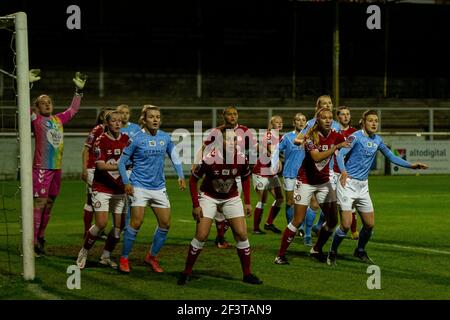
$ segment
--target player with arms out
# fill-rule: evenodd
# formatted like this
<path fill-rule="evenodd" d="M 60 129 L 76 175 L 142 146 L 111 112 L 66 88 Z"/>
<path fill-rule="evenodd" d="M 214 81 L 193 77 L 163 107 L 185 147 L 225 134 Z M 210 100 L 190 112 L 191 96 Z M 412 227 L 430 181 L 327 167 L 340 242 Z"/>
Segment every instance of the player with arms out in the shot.
<path fill-rule="evenodd" d="M 245 206 L 245 212 L 248 216 L 251 212 L 250 195 L 250 170 L 248 160 L 243 153 L 238 152 L 236 148 L 236 134 L 233 129 L 223 129 L 223 148 L 216 148 L 204 157 L 201 164 L 196 166 L 190 178 L 190 190 L 193 206 L 193 216 L 196 221 L 196 233 L 189 247 L 185 268 L 177 283 L 184 286 L 192 272 L 193 266 L 206 243 L 211 226 L 219 207 L 221 211 L 230 224 L 236 243 L 236 247 L 243 273 L 243 281 L 252 284 L 262 284 L 261 280 L 251 273 L 250 262 L 250 245 L 247 235 L 247 229 L 243 205 L 237 188 L 236 177 L 241 177 Z M 197 182 L 204 177 L 198 195 Z"/>
<path fill-rule="evenodd" d="M 128 144 L 128 136 L 120 133 L 121 123 L 121 114 L 117 111 L 107 111 L 105 117 L 105 132 L 95 141 L 96 167 L 92 184 L 92 204 L 95 214 L 95 223 L 88 231 L 85 237 L 83 246 L 80 251 L 77 260 L 77 264 L 81 270 L 85 268 L 88 252 L 93 246 L 99 235 L 107 226 L 109 212 L 113 213 L 113 218 L 114 224 L 105 242 L 105 247 L 99 262 L 101 265 L 110 266 L 116 270 L 118 264 L 111 259 L 111 253 L 120 239 L 120 234 L 124 224 L 124 218 L 123 213 L 126 201 L 124 187 L 118 169 L 117 162 L 121 155 L 123 150 Z"/>
<path fill-rule="evenodd" d="M 160 109 L 152 105 L 145 105 L 142 110 L 139 122 L 143 127 L 133 138 L 131 144 L 124 150 L 119 162 L 119 171 L 125 186 L 125 191 L 131 201 L 131 217 L 130 222 L 125 228 L 122 254 L 119 261 L 119 270 L 124 273 L 129 273 L 130 269 L 128 257 L 144 218 L 145 207 L 151 206 L 158 223 L 154 234 L 151 248 L 145 258 L 144 262 L 152 267 L 154 272 L 160 273 L 165 271 L 160 267 L 157 257 L 166 240 L 170 225 L 171 212 L 169 199 L 166 191 L 164 169 L 165 154 L 169 155 L 178 177 L 178 182 L 180 190 L 184 191 L 186 186 L 180 159 L 176 153 L 175 146 L 171 139 L 170 135 L 160 129 L 161 121 Z M 132 169 L 129 179 L 126 168 L 131 159 Z"/>
<path fill-rule="evenodd" d="M 63 112 L 53 115 L 53 102 L 50 96 L 43 94 L 39 96 L 35 99 L 31 114 L 32 128 L 35 139 L 35 148 L 33 166 L 34 224 L 34 249 L 37 257 L 45 253 L 45 231 L 49 221 L 55 200 L 59 193 L 61 184 L 62 166 L 62 160 L 64 143 L 63 138 L 63 126 L 69 122 L 75 115 L 78 112 L 83 94 L 81 90 L 85 87 L 86 77 L 78 71 L 73 79 L 75 86 L 75 92 L 70 106 Z"/>
<path fill-rule="evenodd" d="M 310 252 L 311 257 L 317 258 L 320 262 L 327 260 L 322 251 L 323 246 L 331 235 L 338 221 L 337 213 L 336 194 L 330 182 L 329 163 L 334 155 L 336 150 L 348 145 L 342 135 L 330 129 L 333 116 L 332 112 L 326 108 L 321 108 L 316 115 L 316 123 L 306 135 L 305 150 L 305 157 L 299 170 L 293 196 L 295 201 L 294 216 L 292 220 L 288 225 L 283 234 L 278 254 L 274 262 L 277 264 L 289 264 L 285 254 L 290 244 L 293 240 L 299 227 L 305 218 L 307 208 L 314 194 L 318 202 L 325 215 L 326 220 L 323 226 L 319 231 L 318 238 Z"/>
<path fill-rule="evenodd" d="M 341 173 L 339 184 L 337 186 L 337 195 L 341 208 L 341 223 L 336 229 L 327 259 L 327 264 L 331 266 L 336 265 L 337 250 L 350 227 L 352 219 L 352 207 L 355 206 L 360 215 L 363 226 L 360 230 L 358 244 L 354 252 L 354 256 L 367 263 L 373 264 L 366 251 L 365 248 L 371 236 L 374 225 L 374 210 L 368 187 L 368 175 L 373 162 L 378 150 L 382 152 L 385 157 L 395 164 L 406 168 L 417 169 L 427 169 L 428 165 L 421 163 L 416 163 L 412 164 L 393 154 L 387 147 L 380 136 L 376 134 L 379 125 L 377 112 L 374 110 L 367 110 L 362 116 L 360 123 L 362 129 L 351 135 L 347 140 L 352 143 L 348 148 L 344 148 L 339 151 L 338 163 Z M 348 155 L 346 163 L 342 160 Z"/>

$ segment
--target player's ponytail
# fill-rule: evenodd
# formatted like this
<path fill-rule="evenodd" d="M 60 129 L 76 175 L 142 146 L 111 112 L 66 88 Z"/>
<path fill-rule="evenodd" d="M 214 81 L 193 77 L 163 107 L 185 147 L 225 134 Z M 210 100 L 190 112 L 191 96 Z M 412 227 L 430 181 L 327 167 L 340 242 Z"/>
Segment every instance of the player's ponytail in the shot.
<path fill-rule="evenodd" d="M 318 145 L 320 141 L 319 134 L 319 124 L 318 119 L 321 113 L 326 111 L 331 112 L 328 108 L 324 107 L 322 107 L 316 112 L 315 117 L 316 120 L 313 126 L 308 131 L 306 134 L 306 139 L 312 140 L 315 145 Z"/>

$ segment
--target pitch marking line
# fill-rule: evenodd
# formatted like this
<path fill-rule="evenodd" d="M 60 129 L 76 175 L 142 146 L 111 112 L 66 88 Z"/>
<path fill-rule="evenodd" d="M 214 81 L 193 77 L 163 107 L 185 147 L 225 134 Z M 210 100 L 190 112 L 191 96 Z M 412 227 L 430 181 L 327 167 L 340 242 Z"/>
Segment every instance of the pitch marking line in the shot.
<path fill-rule="evenodd" d="M 37 284 L 30 284 L 26 286 L 26 289 L 40 298 L 47 300 L 62 300 L 61 298 L 48 292 L 43 289 Z"/>
<path fill-rule="evenodd" d="M 381 246 L 392 247 L 401 249 L 405 249 L 413 251 L 422 251 L 434 253 L 450 255 L 450 252 L 441 250 L 432 249 L 417 247 L 405 246 L 392 244 L 388 244 L 382 243 L 372 242 L 372 244 L 373 244 Z"/>

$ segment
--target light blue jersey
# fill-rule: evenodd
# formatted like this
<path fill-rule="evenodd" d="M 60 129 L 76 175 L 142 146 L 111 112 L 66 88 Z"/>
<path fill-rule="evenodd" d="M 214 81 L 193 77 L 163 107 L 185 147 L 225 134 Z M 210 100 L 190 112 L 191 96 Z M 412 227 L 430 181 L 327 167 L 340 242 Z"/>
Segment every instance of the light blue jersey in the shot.
<path fill-rule="evenodd" d="M 171 140 L 170 135 L 161 130 L 157 131 L 156 135 L 151 135 L 142 129 L 134 136 L 130 145 L 125 148 L 118 162 L 119 171 L 124 184 L 129 184 L 130 182 L 133 186 L 150 190 L 160 190 L 165 188 L 165 181 L 164 166 L 165 154 L 167 153 L 173 164 L 179 178 L 184 179 L 181 162 L 175 151 L 175 146 Z M 130 158 L 133 167 L 129 180 L 126 172 L 125 165 Z"/>
<path fill-rule="evenodd" d="M 298 134 L 295 130 L 284 135 L 279 145 L 279 152 L 284 152 L 285 159 L 284 163 L 283 174 L 282 172 L 283 177 L 288 178 L 296 178 L 300 167 L 302 163 L 305 156 L 305 151 L 303 146 L 295 145 L 293 142 Z"/>
<path fill-rule="evenodd" d="M 367 180 L 368 178 L 369 172 L 378 150 L 382 152 L 384 156 L 388 158 L 392 162 L 397 165 L 408 168 L 411 168 L 411 164 L 401 158 L 394 155 L 386 146 L 380 136 L 375 134 L 371 136 L 367 136 L 363 130 L 358 130 L 347 138 L 347 141 L 351 142 L 350 148 L 340 148 L 339 154 L 342 156 L 337 158 L 339 168 L 342 172 L 346 171 L 351 178 L 359 180 Z M 347 155 L 348 158 L 345 164 L 343 160 Z"/>
<path fill-rule="evenodd" d="M 126 127 L 122 127 L 120 130 L 120 132 L 126 134 L 131 138 L 137 133 L 141 130 L 141 127 L 134 123 L 128 122 Z"/>

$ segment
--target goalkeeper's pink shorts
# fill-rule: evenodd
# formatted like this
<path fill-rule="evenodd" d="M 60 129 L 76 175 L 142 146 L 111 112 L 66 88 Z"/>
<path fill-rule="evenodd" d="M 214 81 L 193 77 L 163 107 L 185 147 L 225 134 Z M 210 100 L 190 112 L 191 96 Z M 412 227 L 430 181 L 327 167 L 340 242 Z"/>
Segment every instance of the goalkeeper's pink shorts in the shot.
<path fill-rule="evenodd" d="M 55 197 L 59 194 L 61 183 L 61 169 L 43 169 L 33 168 L 33 197 L 45 198 L 50 197 Z"/>

